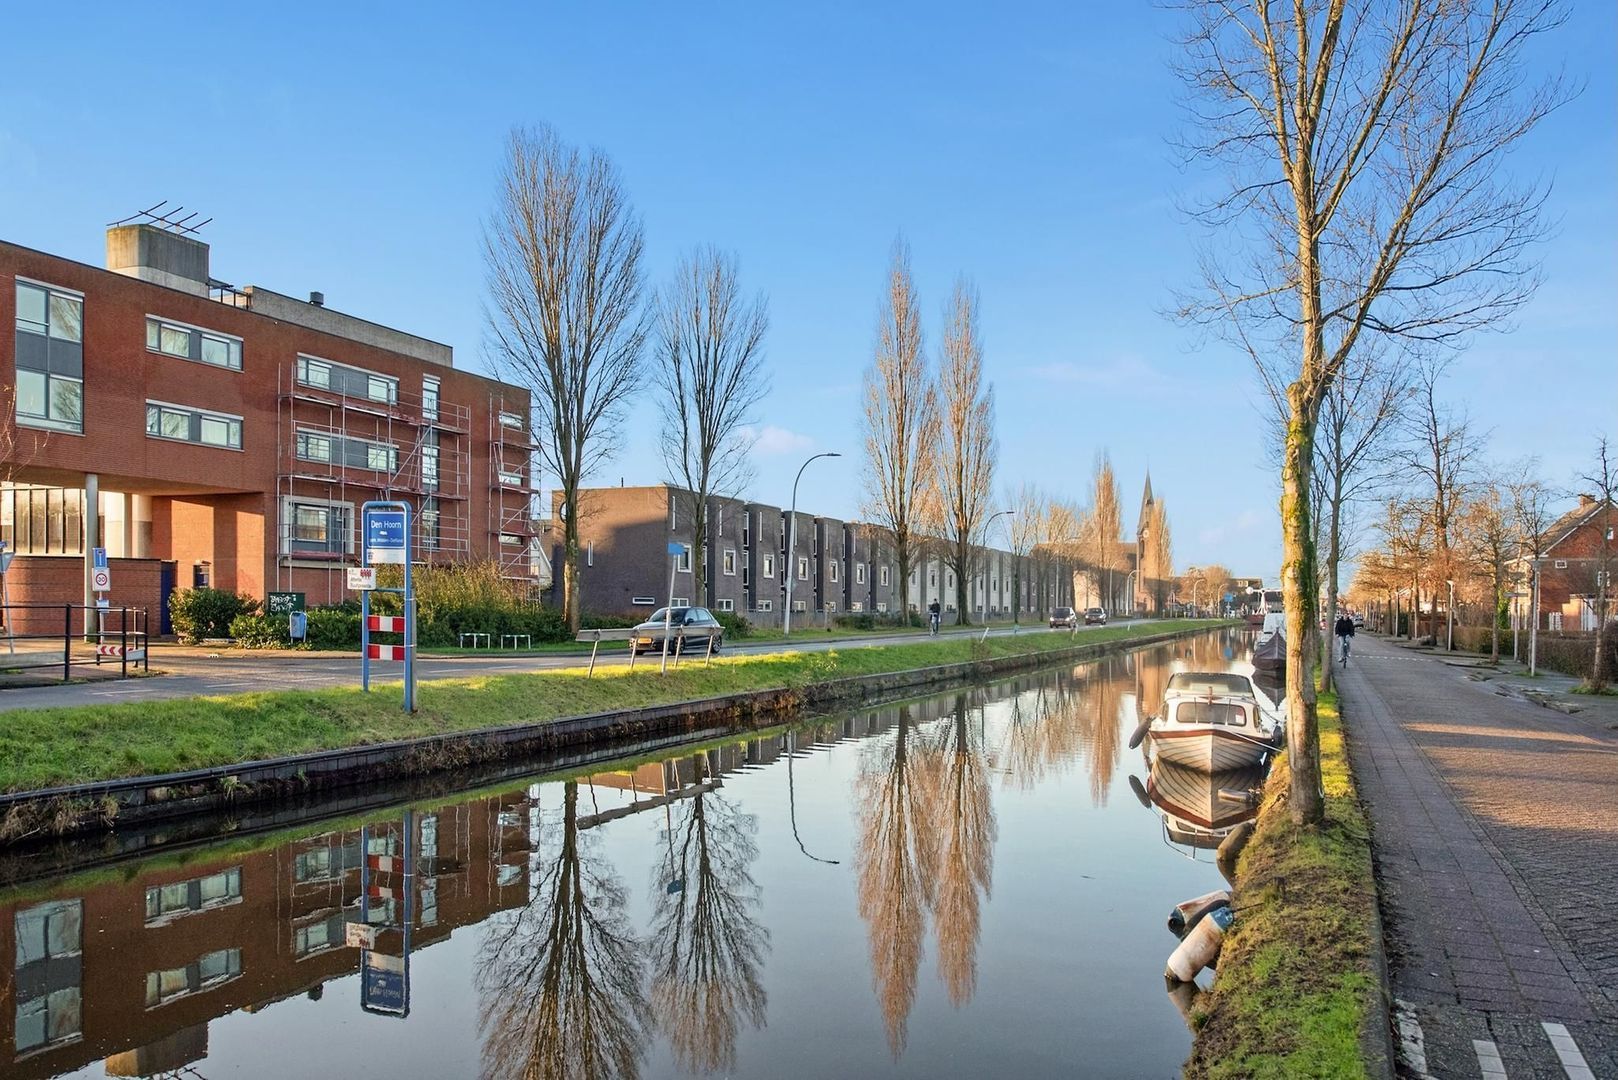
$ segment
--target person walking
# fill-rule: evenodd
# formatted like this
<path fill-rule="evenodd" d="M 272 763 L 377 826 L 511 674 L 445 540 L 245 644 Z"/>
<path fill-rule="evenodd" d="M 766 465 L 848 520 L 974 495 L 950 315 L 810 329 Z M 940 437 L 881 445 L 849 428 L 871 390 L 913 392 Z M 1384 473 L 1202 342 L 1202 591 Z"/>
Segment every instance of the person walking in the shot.
<path fill-rule="evenodd" d="M 935 599 L 928 606 L 929 616 L 930 634 L 935 636 L 939 633 L 941 621 L 941 608 L 939 602 Z"/>
<path fill-rule="evenodd" d="M 1340 643 L 1340 656 L 1342 665 L 1347 666 L 1350 652 L 1350 642 L 1355 633 L 1355 627 L 1352 619 L 1346 614 L 1340 614 L 1334 625 L 1334 631 Z"/>

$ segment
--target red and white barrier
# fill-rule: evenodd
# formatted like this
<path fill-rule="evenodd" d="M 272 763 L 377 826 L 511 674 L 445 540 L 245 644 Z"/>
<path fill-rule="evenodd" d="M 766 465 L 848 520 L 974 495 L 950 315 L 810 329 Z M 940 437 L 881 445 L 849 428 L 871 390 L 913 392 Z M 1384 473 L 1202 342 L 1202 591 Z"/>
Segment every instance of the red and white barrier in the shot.
<path fill-rule="evenodd" d="M 404 661 L 406 653 L 406 646 L 400 645 L 385 645 L 372 643 L 368 647 L 368 657 L 373 660 Z"/>
<path fill-rule="evenodd" d="M 368 629 L 373 632 L 397 633 L 401 634 L 405 632 L 405 618 L 401 616 L 386 616 L 368 615 L 367 620 Z"/>

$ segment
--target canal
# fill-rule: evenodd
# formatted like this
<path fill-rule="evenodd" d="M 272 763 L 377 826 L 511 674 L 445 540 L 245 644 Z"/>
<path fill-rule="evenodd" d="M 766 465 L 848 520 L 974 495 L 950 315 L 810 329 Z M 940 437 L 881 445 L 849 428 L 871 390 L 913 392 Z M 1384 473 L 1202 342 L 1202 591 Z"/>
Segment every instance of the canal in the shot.
<path fill-rule="evenodd" d="M 9 1077 L 554 1077 L 1177 1076 L 1191 1041 L 1161 973 L 1175 942 L 1163 923 L 1173 903 L 1223 885 L 1188 810 L 1170 818 L 1129 736 L 1176 670 L 1247 670 L 1248 634 L 1224 629 L 1115 657 L 614 764 L 572 777 L 524 781 L 89 870 L 0 892 L 0 953 L 13 967 L 0 989 L 0 1074 Z"/>

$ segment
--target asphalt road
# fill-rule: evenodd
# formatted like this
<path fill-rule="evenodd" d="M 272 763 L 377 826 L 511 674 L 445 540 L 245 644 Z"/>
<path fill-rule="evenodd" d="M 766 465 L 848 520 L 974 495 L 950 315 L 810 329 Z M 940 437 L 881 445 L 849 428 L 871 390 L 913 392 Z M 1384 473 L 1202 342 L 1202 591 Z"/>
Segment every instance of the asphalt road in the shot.
<path fill-rule="evenodd" d="M 357 656 L 267 654 L 227 649 L 215 651 L 157 646 L 151 657 L 153 677 L 0 689 L 0 712 L 14 709 L 109 704 L 128 701 L 160 700 L 284 689 L 313 689 L 358 684 L 360 663 Z M 582 666 L 587 658 L 575 655 L 466 656 L 419 656 L 417 678 L 424 680 L 521 673 Z M 759 655 L 791 651 L 800 652 L 869 647 L 927 639 L 927 634 L 884 634 L 865 638 L 829 637 L 809 629 L 789 643 L 727 644 L 724 655 Z M 610 655 L 605 644 L 597 668 L 628 664 L 622 643 L 613 643 Z M 398 664 L 377 663 L 373 670 L 373 683 L 397 682 L 402 676 Z M 982 629 L 944 630 L 941 637 L 982 636 Z M 1011 636 L 1011 627 L 993 627 L 988 636 Z M 1132 626 L 1139 620 L 1118 620 L 1111 626 Z M 1021 627 L 1024 634 L 1040 629 L 1036 627 Z M 1096 628 L 1079 628 L 1078 636 Z"/>

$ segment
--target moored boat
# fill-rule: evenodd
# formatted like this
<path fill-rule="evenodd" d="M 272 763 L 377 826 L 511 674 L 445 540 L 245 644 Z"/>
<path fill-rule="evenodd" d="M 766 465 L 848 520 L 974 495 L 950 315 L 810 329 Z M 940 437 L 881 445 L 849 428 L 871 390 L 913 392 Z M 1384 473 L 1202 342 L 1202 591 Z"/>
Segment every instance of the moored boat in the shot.
<path fill-rule="evenodd" d="M 1170 677 L 1161 715 L 1152 719 L 1144 732 L 1150 738 L 1154 761 L 1160 760 L 1206 772 L 1219 772 L 1260 766 L 1281 747 L 1278 730 L 1265 722 L 1251 678 L 1233 673 L 1182 672 Z"/>
<path fill-rule="evenodd" d="M 1265 771 L 1261 765 L 1221 772 L 1206 772 L 1159 759 L 1152 766 L 1146 786 L 1149 801 L 1162 813 L 1167 836 L 1173 842 L 1200 849 L 1214 849 L 1235 826 L 1257 816 L 1258 801 L 1250 796 L 1263 785 Z"/>
<path fill-rule="evenodd" d="M 1252 661 L 1255 671 L 1276 675 L 1284 672 L 1286 664 L 1286 648 L 1285 617 L 1283 612 L 1271 612 L 1265 615 L 1262 629 L 1253 650 Z"/>

